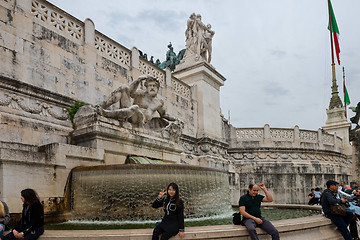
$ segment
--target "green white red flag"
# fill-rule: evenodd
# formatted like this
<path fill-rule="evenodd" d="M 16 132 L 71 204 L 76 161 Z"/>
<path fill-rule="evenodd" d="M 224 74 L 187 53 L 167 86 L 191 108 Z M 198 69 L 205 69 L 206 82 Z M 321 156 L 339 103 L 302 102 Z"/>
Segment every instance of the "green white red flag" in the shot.
<path fill-rule="evenodd" d="M 334 42 L 336 55 L 337 57 L 338 63 L 340 66 L 340 58 L 339 53 L 340 55 L 339 38 L 340 34 L 339 31 L 335 17 L 335 15 L 332 6 L 331 2 L 329 0 L 330 5 L 331 23 L 331 29 L 330 27 L 330 23 L 329 21 L 328 29 L 332 31 L 333 35 Z"/>
<path fill-rule="evenodd" d="M 351 102 L 350 101 L 349 95 L 347 89 L 345 85 L 345 81 L 343 86 L 344 90 L 344 101 L 345 105 L 350 105 Z"/>

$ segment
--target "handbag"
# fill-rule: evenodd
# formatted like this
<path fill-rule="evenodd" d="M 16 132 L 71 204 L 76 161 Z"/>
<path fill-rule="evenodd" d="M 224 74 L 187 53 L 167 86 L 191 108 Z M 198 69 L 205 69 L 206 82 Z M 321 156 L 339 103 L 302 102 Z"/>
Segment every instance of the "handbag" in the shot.
<path fill-rule="evenodd" d="M 233 213 L 233 224 L 236 225 L 244 225 L 242 219 L 240 212 L 235 212 L 237 213 Z"/>
<path fill-rule="evenodd" d="M 342 204 L 336 203 L 337 204 L 330 205 L 330 209 L 332 214 L 337 215 L 345 216 L 346 214 L 346 213 L 348 206 L 346 204 Z"/>

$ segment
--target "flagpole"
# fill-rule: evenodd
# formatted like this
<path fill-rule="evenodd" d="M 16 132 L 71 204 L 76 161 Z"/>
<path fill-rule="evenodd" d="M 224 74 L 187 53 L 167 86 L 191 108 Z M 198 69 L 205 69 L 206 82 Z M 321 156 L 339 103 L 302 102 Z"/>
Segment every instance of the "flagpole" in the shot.
<path fill-rule="evenodd" d="M 335 66 L 334 61 L 333 46 L 332 30 L 331 12 L 330 7 L 330 0 L 328 0 L 328 7 L 329 19 L 330 33 L 331 49 L 332 64 L 331 64 L 333 68 L 333 78 L 334 80 Z"/>
<path fill-rule="evenodd" d="M 345 90 L 346 92 L 345 79 L 345 71 L 343 66 L 343 85 L 344 99 L 345 113 L 345 117 L 347 120 L 347 110 L 346 105 L 347 107 L 346 98 L 346 94 Z"/>
<path fill-rule="evenodd" d="M 330 102 L 329 109 L 332 109 L 338 107 L 343 107 L 342 101 L 338 95 L 338 87 L 336 79 L 335 68 L 334 58 L 333 47 L 333 40 L 332 36 L 333 30 L 332 30 L 331 11 L 331 5 L 330 0 L 328 0 L 328 6 L 329 20 L 330 34 L 331 50 L 332 64 L 331 62 L 332 72 L 332 88 L 331 86 L 332 92 L 332 96 Z"/>

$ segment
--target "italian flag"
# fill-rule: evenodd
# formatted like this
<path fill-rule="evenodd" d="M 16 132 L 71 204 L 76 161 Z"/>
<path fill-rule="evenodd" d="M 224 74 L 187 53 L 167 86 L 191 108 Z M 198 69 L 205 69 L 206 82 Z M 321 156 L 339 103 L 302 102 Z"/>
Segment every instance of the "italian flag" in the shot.
<path fill-rule="evenodd" d="M 339 31 L 335 17 L 333 10 L 332 5 L 330 1 L 330 0 L 329 1 L 330 5 L 331 23 L 331 28 L 333 35 L 334 42 L 336 55 L 337 57 L 338 63 L 340 66 L 340 60 L 339 53 L 340 55 L 339 38 L 340 34 Z M 329 21 L 328 29 L 330 30 L 330 23 Z"/>
<path fill-rule="evenodd" d="M 344 91 L 344 101 L 345 105 L 350 105 L 351 101 L 350 103 L 350 100 L 347 89 L 345 85 L 345 81 L 343 85 Z"/>

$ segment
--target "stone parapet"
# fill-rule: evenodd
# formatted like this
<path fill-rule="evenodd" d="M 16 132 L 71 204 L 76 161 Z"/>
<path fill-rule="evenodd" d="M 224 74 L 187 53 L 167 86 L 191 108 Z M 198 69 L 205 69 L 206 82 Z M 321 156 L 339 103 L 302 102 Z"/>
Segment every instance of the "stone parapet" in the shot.
<path fill-rule="evenodd" d="M 232 128 L 230 136 L 230 148 L 238 148 L 242 149 L 247 148 L 285 148 L 292 149 L 296 148 L 300 149 L 319 150 L 328 150 L 343 153 L 344 149 L 344 140 L 335 134 L 324 133 L 320 128 L 318 131 L 304 130 L 301 129 L 297 126 L 291 129 L 281 128 L 270 128 L 270 126 L 266 124 L 263 128 Z"/>

